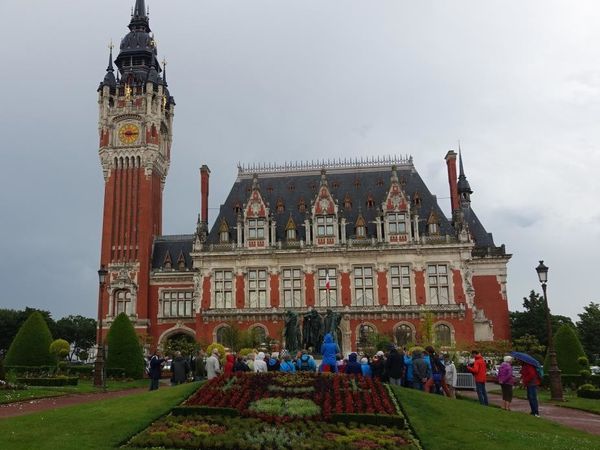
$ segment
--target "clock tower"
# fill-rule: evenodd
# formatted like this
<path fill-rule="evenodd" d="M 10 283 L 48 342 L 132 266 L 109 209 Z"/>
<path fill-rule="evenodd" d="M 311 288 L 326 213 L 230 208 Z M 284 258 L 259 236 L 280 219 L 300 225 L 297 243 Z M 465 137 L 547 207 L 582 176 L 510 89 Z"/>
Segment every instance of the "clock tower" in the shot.
<path fill-rule="evenodd" d="M 172 137 L 172 127 L 175 103 L 167 87 L 165 64 L 159 64 L 156 42 L 150 28 L 149 19 L 144 0 L 136 0 L 128 27 L 129 31 L 121 41 L 118 55 L 114 61 L 112 45 L 106 74 L 98 89 L 99 121 L 99 154 L 105 182 L 101 250 L 101 263 L 108 271 L 107 284 L 100 298 L 103 321 L 108 325 L 117 314 L 124 312 L 129 315 L 139 333 L 150 332 L 150 310 L 149 279 L 152 248 L 154 237 L 162 233 L 162 193 L 169 166 Z"/>

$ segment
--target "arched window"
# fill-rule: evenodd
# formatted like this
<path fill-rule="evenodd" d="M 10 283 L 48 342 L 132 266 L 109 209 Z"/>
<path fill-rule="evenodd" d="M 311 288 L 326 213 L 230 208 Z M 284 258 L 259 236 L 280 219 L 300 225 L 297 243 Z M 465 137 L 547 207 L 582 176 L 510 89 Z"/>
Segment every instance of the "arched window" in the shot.
<path fill-rule="evenodd" d="M 435 326 L 435 344 L 442 346 L 451 346 L 451 330 L 449 326 L 444 324 L 439 324 Z"/>
<path fill-rule="evenodd" d="M 261 326 L 254 326 L 254 327 L 250 329 L 250 331 L 252 339 L 254 346 L 260 346 L 260 345 L 265 343 L 267 335 L 266 329 Z"/>
<path fill-rule="evenodd" d="M 131 294 L 129 290 L 117 290 L 114 295 L 115 299 L 115 316 L 121 313 L 125 313 L 129 316 L 132 315 L 132 307 Z"/>
<path fill-rule="evenodd" d="M 396 341 L 396 345 L 400 346 L 404 346 L 410 343 L 414 342 L 413 335 L 413 330 L 409 325 L 405 324 L 400 324 L 396 329 L 394 335 Z"/>
<path fill-rule="evenodd" d="M 217 329 L 216 334 L 216 342 L 227 347 L 229 346 L 230 342 L 231 333 L 231 329 L 230 327 L 225 325 Z"/>

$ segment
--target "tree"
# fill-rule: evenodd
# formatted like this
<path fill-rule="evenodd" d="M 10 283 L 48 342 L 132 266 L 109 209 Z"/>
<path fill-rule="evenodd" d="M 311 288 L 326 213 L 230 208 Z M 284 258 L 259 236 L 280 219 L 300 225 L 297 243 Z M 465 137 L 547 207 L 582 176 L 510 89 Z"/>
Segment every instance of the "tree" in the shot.
<path fill-rule="evenodd" d="M 561 326 L 555 336 L 554 342 L 558 366 L 563 375 L 579 375 L 582 368 L 578 358 L 585 357 L 585 353 L 582 345 L 578 338 L 574 327 L 565 324 Z M 549 360 L 549 355 L 547 355 L 544 364 L 545 373 L 549 370 L 550 363 Z"/>
<path fill-rule="evenodd" d="M 532 290 L 528 297 L 523 297 L 523 305 L 524 311 L 510 312 L 511 331 L 513 340 L 520 338 L 526 335 L 534 335 L 542 345 L 547 346 L 548 342 L 545 304 L 543 296 Z M 572 320 L 565 316 L 555 315 L 551 315 L 551 323 L 554 334 L 564 323 L 573 326 Z"/>
<path fill-rule="evenodd" d="M 577 323 L 577 330 L 583 346 L 590 361 L 597 363 L 600 362 L 600 304 L 591 302 L 588 306 L 584 307 L 584 312 L 578 315 L 580 319 Z"/>
<path fill-rule="evenodd" d="M 84 359 L 79 356 L 84 353 L 88 353 L 89 349 L 95 345 L 96 341 L 96 328 L 97 324 L 96 319 L 84 317 L 80 315 L 70 315 L 61 319 L 56 322 L 56 332 L 55 337 L 63 339 L 71 344 L 71 349 L 68 360 L 72 360 L 74 356 Z"/>
<path fill-rule="evenodd" d="M 55 356 L 59 360 L 61 360 L 68 356 L 70 352 L 70 343 L 63 339 L 55 339 L 50 345 L 49 350 L 51 354 Z"/>
<path fill-rule="evenodd" d="M 137 379 L 142 378 L 144 372 L 145 362 L 141 345 L 139 339 L 131 322 L 125 313 L 121 313 L 116 318 L 112 324 L 107 336 L 108 352 L 106 362 L 106 368 L 124 369 L 126 377 Z"/>
<path fill-rule="evenodd" d="M 52 336 L 45 320 L 40 312 L 36 311 L 29 315 L 29 317 L 20 328 L 15 337 L 8 350 L 5 361 L 6 366 L 29 366 L 33 367 L 46 366 L 53 366 L 55 361 L 49 350 L 52 340 Z"/>
<path fill-rule="evenodd" d="M 0 309 L 0 354 L 7 351 L 20 328 L 32 313 L 37 311 L 41 314 L 53 336 L 54 334 L 55 322 L 51 317 L 50 312 L 28 307 L 24 310 Z"/>
<path fill-rule="evenodd" d="M 527 353 L 537 359 L 540 363 L 543 362 L 546 349 L 546 346 L 540 344 L 539 340 L 534 335 L 526 334 L 519 338 L 513 340 L 513 348 L 515 351 Z"/>

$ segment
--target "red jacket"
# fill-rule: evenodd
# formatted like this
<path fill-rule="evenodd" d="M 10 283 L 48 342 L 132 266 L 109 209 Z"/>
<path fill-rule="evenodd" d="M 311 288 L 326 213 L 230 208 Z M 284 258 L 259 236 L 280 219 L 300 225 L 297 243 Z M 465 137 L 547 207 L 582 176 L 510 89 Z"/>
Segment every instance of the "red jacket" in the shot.
<path fill-rule="evenodd" d="M 487 378 L 487 371 L 486 364 L 481 355 L 476 355 L 474 363 L 472 367 L 467 366 L 467 368 L 474 376 L 476 382 L 481 383 L 485 383 Z"/>
<path fill-rule="evenodd" d="M 536 368 L 532 365 L 525 363 L 523 363 L 521 370 L 521 381 L 524 386 L 529 386 L 534 385 L 536 386 L 540 384 L 540 380 Z"/>
<path fill-rule="evenodd" d="M 235 361 L 235 356 L 232 354 L 227 354 L 226 357 L 226 362 L 224 368 L 224 374 L 227 375 L 231 375 L 233 372 L 234 365 Z"/>

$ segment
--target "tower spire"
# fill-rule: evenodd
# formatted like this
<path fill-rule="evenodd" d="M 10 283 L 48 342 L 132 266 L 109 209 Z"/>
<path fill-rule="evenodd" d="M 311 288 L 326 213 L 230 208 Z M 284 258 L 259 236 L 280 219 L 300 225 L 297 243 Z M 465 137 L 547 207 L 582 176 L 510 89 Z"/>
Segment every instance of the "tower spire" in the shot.
<path fill-rule="evenodd" d="M 459 176 L 457 185 L 457 189 L 461 203 L 465 207 L 465 203 L 470 205 L 470 196 L 473 192 L 470 187 L 469 183 L 464 172 L 461 148 L 459 142 Z"/>
<path fill-rule="evenodd" d="M 109 60 L 104 79 L 102 84 L 106 86 L 115 87 L 118 81 L 115 79 L 113 63 L 113 56 L 112 51 L 114 46 L 111 40 L 109 47 Z"/>
<path fill-rule="evenodd" d="M 166 70 L 167 66 L 167 62 L 165 58 L 164 57 L 162 62 L 163 64 L 163 74 L 162 76 L 163 80 L 163 84 L 164 86 L 168 86 L 167 79 L 167 74 Z"/>
<path fill-rule="evenodd" d="M 147 12 L 145 4 L 145 0 L 136 0 L 135 6 L 134 8 L 134 12 L 133 16 L 136 17 L 142 17 L 147 18 Z"/>
<path fill-rule="evenodd" d="M 131 21 L 128 28 L 132 31 L 143 31 L 147 33 L 151 32 L 149 25 L 149 19 L 146 8 L 145 0 L 136 0 L 135 6 L 133 7 L 132 12 Z"/>

